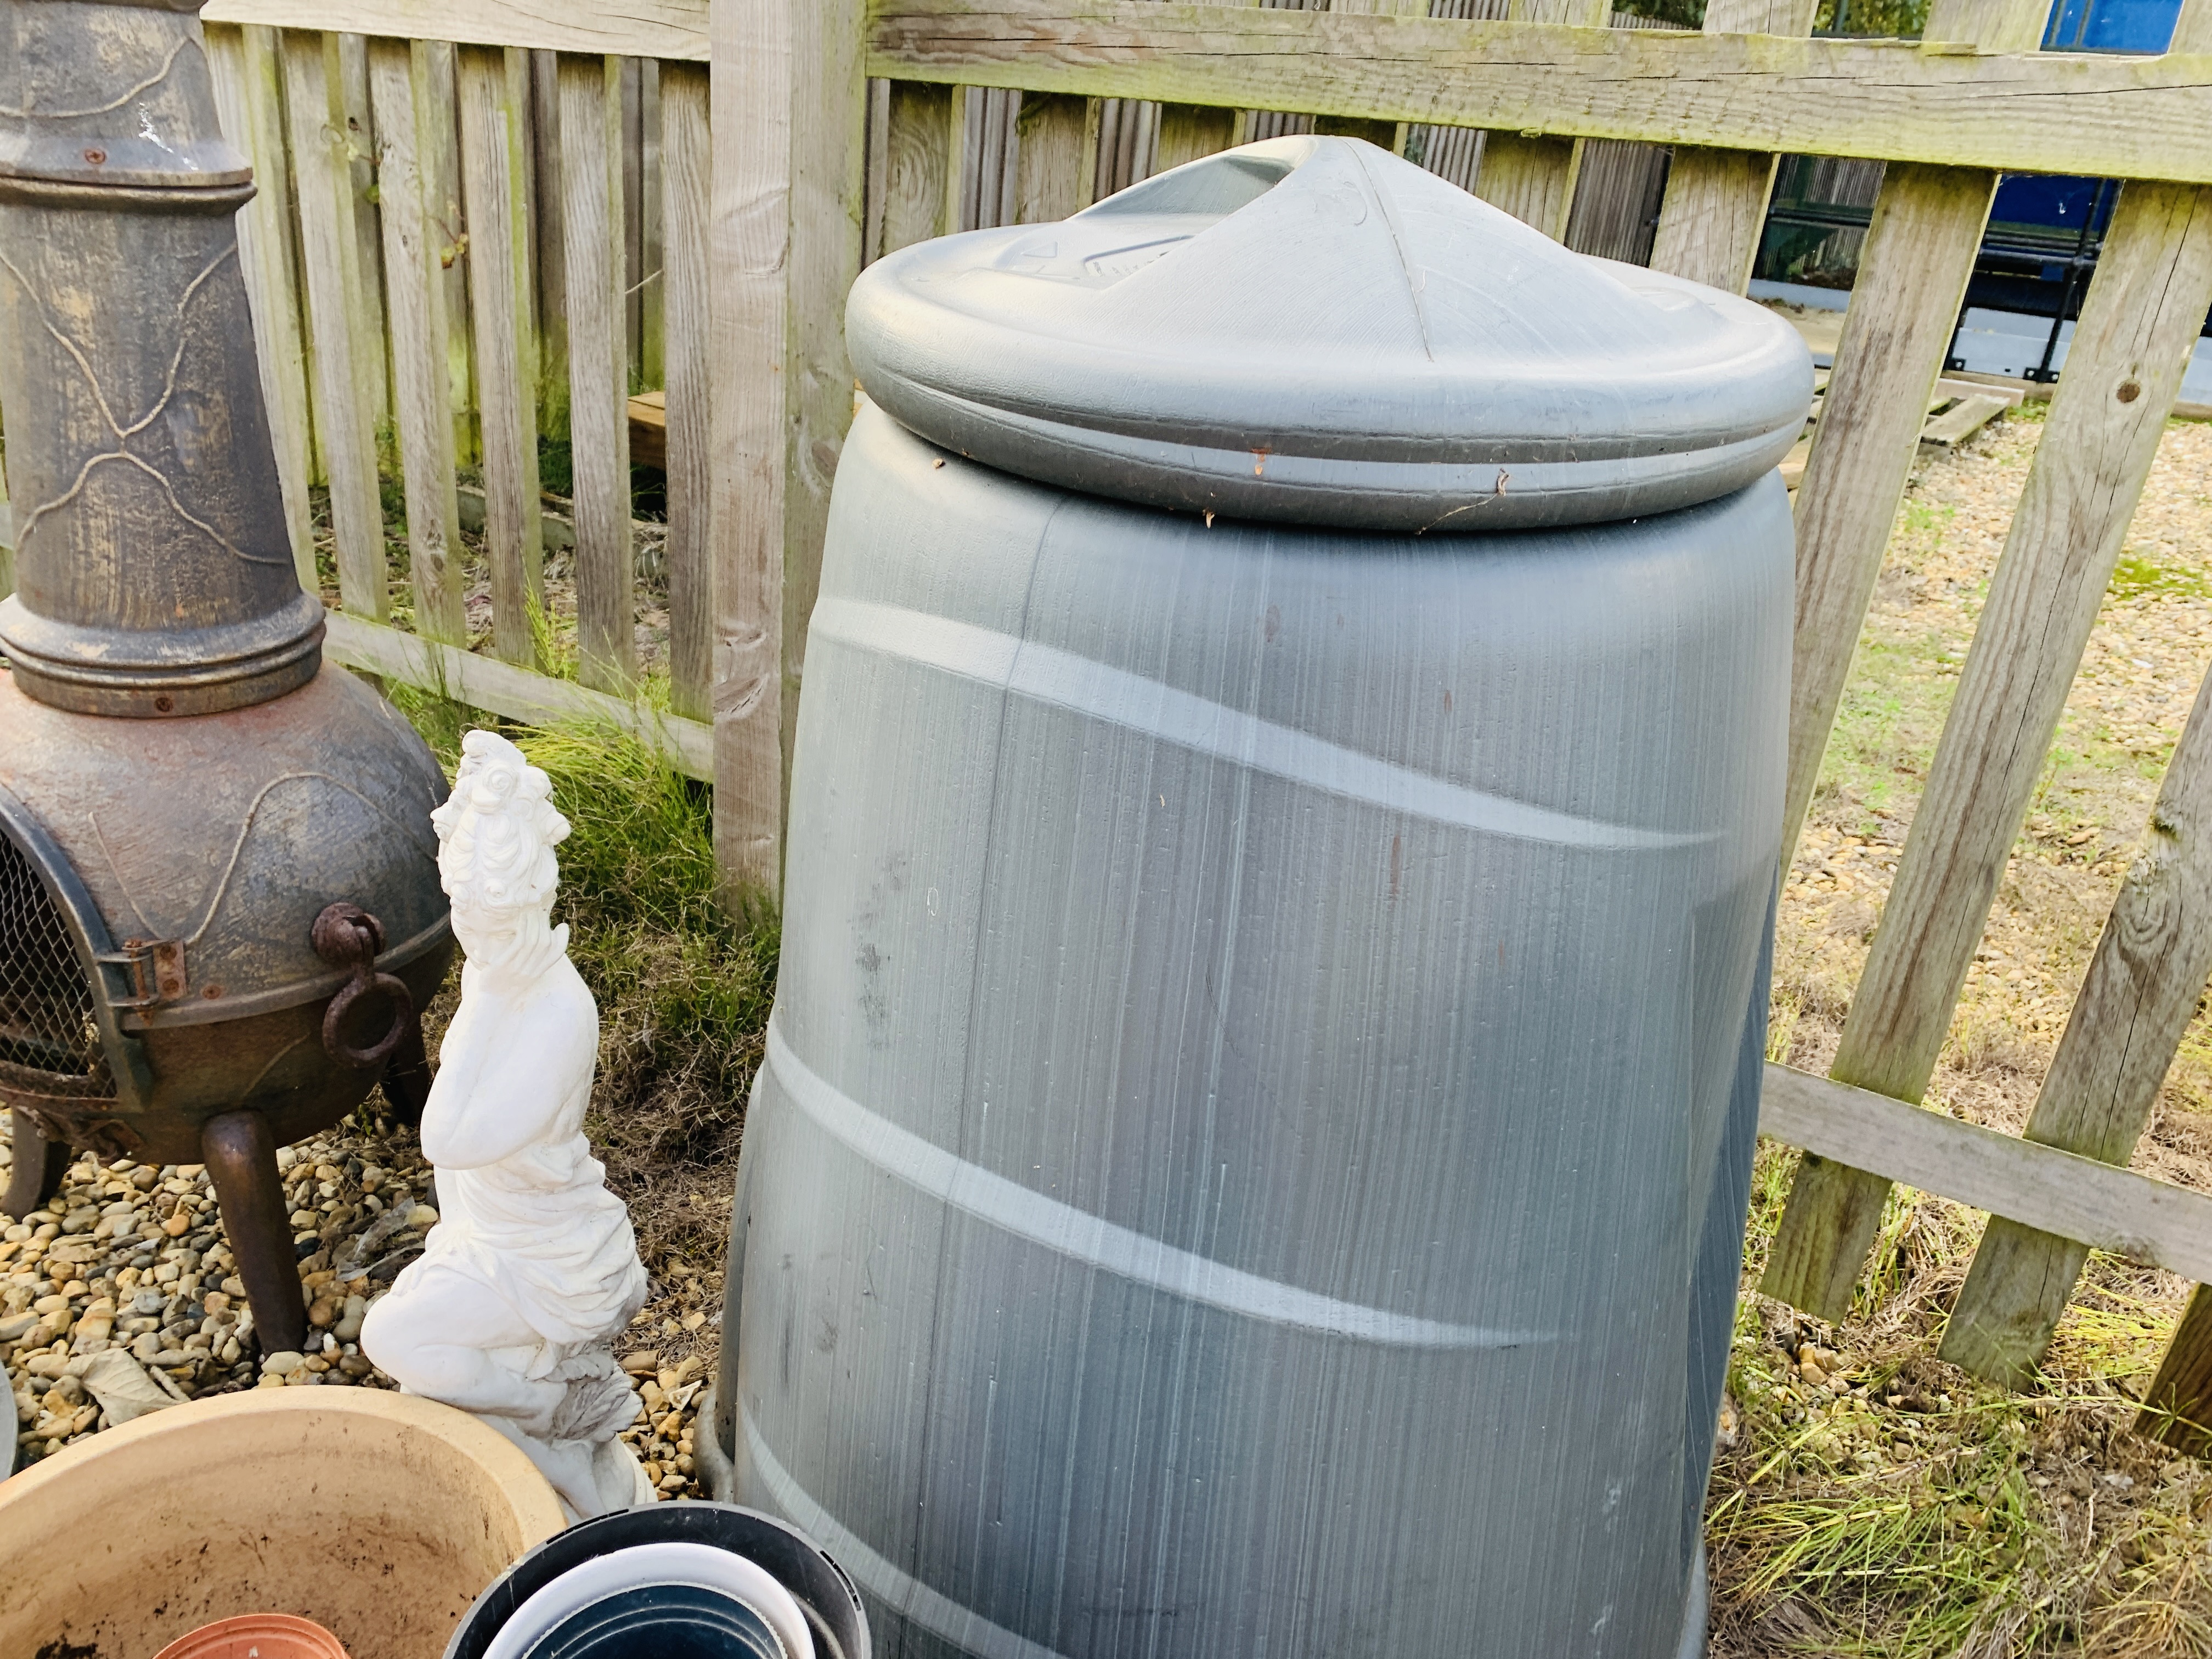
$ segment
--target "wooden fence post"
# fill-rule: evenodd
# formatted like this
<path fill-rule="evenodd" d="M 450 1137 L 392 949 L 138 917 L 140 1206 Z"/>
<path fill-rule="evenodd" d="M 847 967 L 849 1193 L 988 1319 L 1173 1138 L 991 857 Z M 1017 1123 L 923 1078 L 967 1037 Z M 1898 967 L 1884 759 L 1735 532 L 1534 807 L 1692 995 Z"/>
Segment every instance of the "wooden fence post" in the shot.
<path fill-rule="evenodd" d="M 2212 189 L 2135 180 L 2124 188 L 2002 554 L 1831 1073 L 1839 1080 L 1911 1102 L 1924 1093 L 1986 918 L 2186 366 L 2186 352 L 2212 303 Z M 1799 1174 L 1761 1288 L 1826 1318 L 1843 1316 L 1890 1186 L 1878 1176 L 1808 1158 Z M 1793 825 L 1810 793 L 1808 778 L 1791 793 Z M 1851 641 L 1840 630 L 1827 643 L 1847 662 Z M 1919 410 L 1896 398 L 1891 410 L 1917 418 Z M 1836 416 L 1833 380 L 1821 433 Z"/>
<path fill-rule="evenodd" d="M 716 287 L 714 436 L 716 850 L 733 898 L 780 892 L 787 754 L 803 668 L 806 622 L 816 596 L 829 491 L 853 407 L 854 385 L 842 342 L 843 300 L 860 268 L 865 205 L 866 91 L 861 0 L 714 0 L 711 11 Z"/>

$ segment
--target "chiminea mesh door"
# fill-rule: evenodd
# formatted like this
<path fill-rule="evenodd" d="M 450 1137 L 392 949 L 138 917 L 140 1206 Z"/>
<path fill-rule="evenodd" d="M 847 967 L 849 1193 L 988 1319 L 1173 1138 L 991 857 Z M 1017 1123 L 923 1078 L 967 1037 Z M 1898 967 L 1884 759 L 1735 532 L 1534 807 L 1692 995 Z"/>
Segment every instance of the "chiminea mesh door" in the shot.
<path fill-rule="evenodd" d="M 34 867 L 12 838 L 0 834 L 0 1094 L 12 1103 L 34 1107 L 46 1099 L 110 1100 L 116 1092 L 98 1022 L 92 986 L 67 925 Z"/>

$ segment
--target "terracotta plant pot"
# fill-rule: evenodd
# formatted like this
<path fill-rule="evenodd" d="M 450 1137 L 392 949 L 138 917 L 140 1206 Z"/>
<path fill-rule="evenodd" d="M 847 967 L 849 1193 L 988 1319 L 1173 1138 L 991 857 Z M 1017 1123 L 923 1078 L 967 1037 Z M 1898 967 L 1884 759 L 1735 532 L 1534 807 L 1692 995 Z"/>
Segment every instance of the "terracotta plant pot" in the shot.
<path fill-rule="evenodd" d="M 479 1420 L 428 1400 L 376 1390 L 319 1388 L 251 1391 L 179 1406 L 90 1437 L 0 1485 L 0 1559 L 9 1569 L 0 1595 L 0 1655 L 70 1652 L 93 1659 L 143 1659 L 226 1616 L 278 1611 L 311 1620 L 334 1635 L 351 1659 L 436 1659 L 470 1603 L 519 1556 L 564 1525 L 554 1491 L 518 1448 Z"/>
<path fill-rule="evenodd" d="M 251 1613 L 223 1619 L 187 1634 L 161 1650 L 154 1659 L 349 1659 L 343 1647 L 331 1632 L 310 1620 L 278 1613 Z"/>

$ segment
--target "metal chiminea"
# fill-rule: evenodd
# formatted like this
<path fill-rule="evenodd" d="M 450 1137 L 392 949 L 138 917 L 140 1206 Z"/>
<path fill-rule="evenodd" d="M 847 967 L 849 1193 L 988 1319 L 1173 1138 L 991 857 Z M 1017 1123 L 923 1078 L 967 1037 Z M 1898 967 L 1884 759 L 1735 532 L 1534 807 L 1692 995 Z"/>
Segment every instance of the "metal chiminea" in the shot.
<path fill-rule="evenodd" d="M 428 1082 L 416 1015 L 441 982 L 453 948 L 427 813 L 446 793 L 441 770 L 418 736 L 370 688 L 321 659 L 322 609 L 294 574 L 233 221 L 252 191 L 250 167 L 221 138 L 195 0 L 0 0 L 0 392 L 15 516 L 17 592 L 0 609 L 0 1096 L 13 1109 L 15 1175 L 4 1206 L 18 1217 L 52 1195 L 70 1147 L 210 1167 L 264 1352 L 299 1346 L 306 1325 L 274 1148 L 332 1124 L 382 1078 L 401 1111 L 417 1110 Z"/>

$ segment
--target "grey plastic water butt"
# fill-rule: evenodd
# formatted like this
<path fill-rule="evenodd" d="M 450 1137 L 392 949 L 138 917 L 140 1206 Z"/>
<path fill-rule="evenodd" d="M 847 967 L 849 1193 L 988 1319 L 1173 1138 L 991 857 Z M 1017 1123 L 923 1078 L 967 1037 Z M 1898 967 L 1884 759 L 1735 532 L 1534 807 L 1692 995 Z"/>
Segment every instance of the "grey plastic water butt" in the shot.
<path fill-rule="evenodd" d="M 1579 258 L 1423 172 L 1354 140 L 1280 139 L 1180 168 L 1061 223 L 945 238 L 880 261 L 853 291 L 848 339 L 868 397 L 840 462 L 796 740 L 780 985 L 738 1184 L 720 1397 L 738 1496 L 816 1536 L 861 1587 L 881 1654 L 903 1659 L 1419 1659 L 1695 1654 L 1703 1644 L 1699 1514 L 1736 1285 L 1764 1031 L 1765 940 L 1779 836 L 1791 612 L 1791 520 L 1775 465 L 1802 422 L 1812 370 L 1792 332 L 1754 306 L 1647 272 Z"/>

